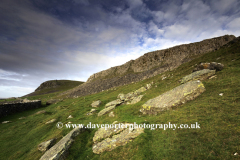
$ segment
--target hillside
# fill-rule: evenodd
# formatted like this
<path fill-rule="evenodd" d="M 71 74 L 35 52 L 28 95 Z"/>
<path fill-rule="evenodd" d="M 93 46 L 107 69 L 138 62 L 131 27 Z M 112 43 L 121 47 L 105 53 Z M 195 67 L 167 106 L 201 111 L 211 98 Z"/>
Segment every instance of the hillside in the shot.
<path fill-rule="evenodd" d="M 100 92 L 112 88 L 132 83 L 141 81 L 159 74 L 169 70 L 172 70 L 180 65 L 196 58 L 208 52 L 218 50 L 222 46 L 236 38 L 235 36 L 231 35 L 227 35 L 223 36 L 204 40 L 200 42 L 193 43 L 176 46 L 171 48 L 147 53 L 135 60 L 132 60 L 122 65 L 111 68 L 94 74 L 88 78 L 87 82 L 73 89 L 63 93 L 67 97 L 78 97 Z"/>
<path fill-rule="evenodd" d="M 24 96 L 23 97 L 33 96 L 46 94 L 53 93 L 57 92 L 64 91 L 71 89 L 78 86 L 79 85 L 83 84 L 84 82 L 68 80 L 48 80 L 50 81 L 43 82 L 34 92 Z"/>
<path fill-rule="evenodd" d="M 154 160 L 167 159 L 239 159 L 240 150 L 239 145 L 240 123 L 240 85 L 239 81 L 240 77 L 240 36 L 232 41 L 213 51 L 198 56 L 194 59 L 180 65 L 176 68 L 138 82 L 130 83 L 126 85 L 117 87 L 94 94 L 76 98 L 67 98 L 60 102 L 41 108 L 31 110 L 1 118 L 0 121 L 12 121 L 12 123 L 0 124 L 0 140 L 1 146 L 0 159 L 18 160 L 25 160 L 40 159 L 44 153 L 38 150 L 38 145 L 43 142 L 53 138 L 58 142 L 73 129 L 65 128 L 59 129 L 55 126 L 57 122 L 77 124 L 111 124 L 115 121 L 142 124 L 192 124 L 196 123 L 200 124 L 200 129 L 168 129 L 164 130 L 159 128 L 154 130 L 146 129 L 137 137 L 128 142 L 126 145 L 120 146 L 111 151 L 105 151 L 100 154 L 93 153 L 93 137 L 98 129 L 94 128 L 88 129 L 77 136 L 69 149 L 69 153 L 66 159 L 71 160 L 99 159 L 103 160 L 108 159 L 132 159 L 141 160 L 150 159 Z M 202 62 L 216 62 L 224 64 L 223 70 L 216 72 L 215 78 L 207 79 L 202 82 L 205 87 L 206 91 L 196 98 L 183 104 L 162 112 L 157 115 L 144 115 L 139 110 L 147 101 L 160 95 L 180 85 L 179 80 L 185 76 L 191 74 L 196 65 Z M 142 99 L 138 103 L 129 105 L 125 104 L 116 107 L 114 111 L 115 116 L 110 118 L 108 114 L 101 116 L 97 116 L 97 113 L 104 109 L 106 104 L 116 99 L 121 92 L 125 94 L 134 91 L 147 84 L 153 83 L 152 88 L 145 91 Z M 26 97 L 29 99 L 42 99 L 43 104 L 50 99 L 58 98 L 59 94 L 48 94 Z M 102 102 L 93 115 L 86 115 L 92 108 L 91 103 L 97 100 L 101 100 Z M 53 123 L 45 124 L 53 119 L 57 120 Z M 44 110 L 41 115 L 35 113 Z M 73 118 L 68 119 L 70 114 Z"/>

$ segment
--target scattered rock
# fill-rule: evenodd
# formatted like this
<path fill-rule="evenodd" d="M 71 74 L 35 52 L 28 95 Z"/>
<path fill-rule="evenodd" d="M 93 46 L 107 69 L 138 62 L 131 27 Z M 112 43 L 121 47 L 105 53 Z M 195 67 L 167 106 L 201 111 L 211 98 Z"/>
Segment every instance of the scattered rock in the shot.
<path fill-rule="evenodd" d="M 197 80 L 204 80 L 210 77 L 215 74 L 215 70 L 203 69 L 204 70 L 197 71 L 190 74 L 182 78 L 181 81 L 182 84 L 188 82 L 188 81 Z"/>
<path fill-rule="evenodd" d="M 106 128 L 106 131 L 105 128 L 100 128 L 95 134 L 93 138 L 93 140 L 95 143 L 92 148 L 94 153 L 96 154 L 100 154 L 105 151 L 111 151 L 119 146 L 121 146 L 125 145 L 130 141 L 138 136 L 142 133 L 144 133 L 144 129 L 142 128 L 128 129 L 130 128 L 121 128 L 117 127 L 119 128 Z M 97 142 L 102 139 L 104 139 L 100 142 Z M 122 125 L 127 125 L 127 123 L 126 123 Z M 111 136 L 112 136 L 112 138 L 108 138 Z M 120 134 L 118 134 L 115 133 L 119 133 Z"/>
<path fill-rule="evenodd" d="M 142 87 L 140 88 L 133 93 L 136 95 L 138 95 L 147 90 L 145 87 Z"/>
<path fill-rule="evenodd" d="M 66 119 L 70 119 L 73 118 L 72 115 L 68 115 L 70 116 Z"/>
<path fill-rule="evenodd" d="M 223 96 L 223 93 L 218 94 L 221 96 Z"/>
<path fill-rule="evenodd" d="M 13 121 L 3 121 L 2 124 L 11 123 Z"/>
<path fill-rule="evenodd" d="M 90 109 L 92 110 L 85 115 L 91 115 L 97 111 L 96 109 Z"/>
<path fill-rule="evenodd" d="M 171 108 L 175 106 L 177 106 L 195 98 L 205 91 L 205 88 L 203 84 L 198 80 L 199 81 L 191 81 L 181 85 L 171 90 L 166 92 L 155 98 L 149 100 L 144 104 L 143 104 L 141 109 L 139 110 L 144 114 L 155 114 L 155 115 L 159 112 L 170 109 Z"/>
<path fill-rule="evenodd" d="M 90 105 L 93 107 L 99 107 L 101 103 L 101 101 L 99 100 L 95 101 Z"/>
<path fill-rule="evenodd" d="M 68 153 L 68 149 L 69 149 L 74 140 L 72 140 L 82 132 L 85 131 L 85 127 L 81 128 L 77 127 L 78 128 L 75 128 L 69 133 L 64 137 L 56 144 L 48 150 L 45 153 L 40 159 L 41 160 L 57 160 L 64 159 L 66 158 Z"/>
<path fill-rule="evenodd" d="M 166 79 L 168 77 L 163 77 L 162 80 Z"/>
<path fill-rule="evenodd" d="M 49 124 L 55 122 L 56 120 L 57 119 L 53 119 L 49 121 L 44 124 Z"/>
<path fill-rule="evenodd" d="M 112 106 L 111 106 L 102 110 L 98 113 L 98 116 L 102 116 L 102 115 L 106 114 L 115 109 L 116 106 L 114 105 Z"/>
<path fill-rule="evenodd" d="M 45 110 L 41 110 L 43 111 L 39 111 L 35 113 L 35 115 L 47 113 L 46 112 Z"/>
<path fill-rule="evenodd" d="M 237 153 L 238 152 L 234 153 L 234 156 L 240 155 Z"/>
<path fill-rule="evenodd" d="M 132 101 L 131 102 L 127 102 L 127 104 L 134 104 L 140 102 L 138 101 L 142 101 L 141 100 L 143 96 L 144 95 L 139 95 L 138 97 L 134 97 Z"/>
<path fill-rule="evenodd" d="M 119 99 L 112 101 L 106 104 L 105 107 L 106 108 L 110 107 L 111 106 L 116 106 L 121 104 L 123 102 Z"/>
<path fill-rule="evenodd" d="M 56 142 L 56 141 L 55 137 L 54 139 L 51 139 L 47 141 L 43 142 L 38 145 L 38 150 L 44 152 L 51 148 Z"/>
<path fill-rule="evenodd" d="M 221 71 L 224 67 L 224 65 L 220 63 L 214 62 L 210 62 L 212 63 L 202 63 L 197 66 L 193 71 L 193 72 L 205 69 L 216 70 L 217 71 Z"/>
<path fill-rule="evenodd" d="M 209 79 L 216 78 L 217 78 L 217 75 L 212 75 L 214 76 L 209 77 Z"/>
<path fill-rule="evenodd" d="M 109 117 L 115 117 L 114 112 L 112 110 L 109 114 Z"/>

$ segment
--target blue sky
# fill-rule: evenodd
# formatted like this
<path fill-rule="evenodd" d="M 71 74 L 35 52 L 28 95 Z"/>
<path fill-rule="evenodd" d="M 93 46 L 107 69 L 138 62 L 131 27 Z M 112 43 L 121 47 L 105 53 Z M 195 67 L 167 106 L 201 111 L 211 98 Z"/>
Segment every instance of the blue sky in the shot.
<path fill-rule="evenodd" d="M 145 53 L 150 51 L 168 48 L 176 45 L 200 41 L 204 39 L 230 34 L 240 36 L 240 0 L 127 0 L 20 0 L 7 0 L 0 3 L 0 98 L 13 97 L 19 97 L 34 91 L 42 82 L 55 79 L 66 79 L 84 81 L 92 74 L 111 67 L 123 64 L 132 59 L 136 59 Z"/>

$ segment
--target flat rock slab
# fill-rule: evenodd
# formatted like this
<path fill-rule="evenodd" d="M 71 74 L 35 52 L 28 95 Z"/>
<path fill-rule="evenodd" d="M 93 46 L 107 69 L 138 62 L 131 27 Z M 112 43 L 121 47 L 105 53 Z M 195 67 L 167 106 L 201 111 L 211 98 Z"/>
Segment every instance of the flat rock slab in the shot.
<path fill-rule="evenodd" d="M 214 75 L 215 74 L 215 70 L 203 69 L 204 70 L 197 71 L 190 74 L 182 78 L 181 81 L 182 84 L 188 82 L 188 81 L 197 80 L 204 80 Z"/>
<path fill-rule="evenodd" d="M 41 160 L 60 160 L 65 159 L 68 153 L 68 149 L 69 149 L 71 145 L 74 140 L 73 139 L 78 135 L 85 130 L 85 128 L 81 128 L 77 127 L 78 128 L 75 128 L 69 133 L 64 137 L 56 144 L 48 150 L 45 153 L 40 159 Z"/>
<path fill-rule="evenodd" d="M 119 129 L 118 131 L 113 130 L 109 128 L 110 131 L 108 131 L 104 132 L 101 127 L 99 130 L 101 129 L 103 133 L 101 138 L 106 138 L 106 139 L 105 139 L 100 142 L 94 144 L 92 148 L 94 153 L 96 154 L 100 154 L 105 151 L 111 151 L 119 146 L 123 146 L 125 145 L 131 140 L 135 138 L 141 134 L 142 133 L 144 133 L 144 128 L 139 128 L 131 129 L 127 128 L 123 129 Z M 113 138 L 107 138 L 106 137 L 112 136 L 110 135 L 114 135 L 111 137 Z M 120 133 L 115 135 L 112 134 L 118 133 Z M 95 136 L 97 133 L 96 131 Z M 107 134 L 104 134 L 105 133 Z"/>
<path fill-rule="evenodd" d="M 115 100 L 110 102 L 105 105 L 105 108 L 107 108 L 111 106 L 116 106 L 122 103 L 122 100 L 118 99 Z"/>
<path fill-rule="evenodd" d="M 142 101 L 141 100 L 143 96 L 144 95 L 139 95 L 139 96 L 132 98 L 134 99 L 130 102 L 127 102 L 127 106 L 129 104 L 134 104 L 140 102 L 138 101 Z"/>
<path fill-rule="evenodd" d="M 102 110 L 98 113 L 98 116 L 101 116 L 110 112 L 116 108 L 116 106 L 114 105 L 112 106 L 111 106 Z"/>
<path fill-rule="evenodd" d="M 144 104 L 143 104 L 141 109 L 139 110 L 144 114 L 155 114 L 155 115 L 159 112 L 166 110 L 167 110 L 173 107 L 184 103 L 190 100 L 192 100 L 199 96 L 199 95 L 205 91 L 205 88 L 202 82 L 198 80 L 199 81 L 191 81 L 181 85 L 171 90 L 166 92 L 155 98 L 149 100 Z"/>

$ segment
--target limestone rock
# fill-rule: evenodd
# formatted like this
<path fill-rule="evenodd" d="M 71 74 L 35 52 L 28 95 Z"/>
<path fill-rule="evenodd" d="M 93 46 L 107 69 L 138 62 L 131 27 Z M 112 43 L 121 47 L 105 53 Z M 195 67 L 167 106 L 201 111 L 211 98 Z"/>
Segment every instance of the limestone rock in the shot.
<path fill-rule="evenodd" d="M 103 129 L 105 128 L 100 128 L 95 134 L 94 139 L 95 137 L 94 141 L 95 143 L 92 148 L 94 153 L 96 154 L 100 154 L 105 151 L 111 151 L 119 146 L 121 146 L 125 145 L 130 141 L 138 136 L 142 133 L 144 133 L 144 129 L 142 128 L 128 129 L 130 128 L 107 128 L 107 130 Z M 98 141 L 102 139 L 105 139 L 100 142 L 96 143 Z M 113 137 L 111 138 L 107 138 L 111 136 Z M 120 133 L 118 134 L 115 133 Z M 115 134 L 117 135 L 114 135 Z"/>
<path fill-rule="evenodd" d="M 193 72 L 205 69 L 216 70 L 217 71 L 221 71 L 224 67 L 224 65 L 220 63 L 214 62 L 210 62 L 212 63 L 200 63 L 193 71 Z"/>
<path fill-rule="evenodd" d="M 126 97 L 125 96 L 123 93 L 121 93 L 116 97 L 119 99 L 123 101 L 124 101 Z"/>
<path fill-rule="evenodd" d="M 197 97 L 206 90 L 203 84 L 198 80 L 199 81 L 191 81 L 181 85 L 171 90 L 166 92 L 155 98 L 149 100 L 144 104 L 143 104 L 141 109 L 139 110 L 144 114 L 157 114 L 157 113 L 162 111 L 167 110 L 175 106 L 177 106 L 186 102 L 192 100 Z"/>
<path fill-rule="evenodd" d="M 66 119 L 70 119 L 73 118 L 72 115 L 68 115 L 70 116 Z"/>
<path fill-rule="evenodd" d="M 47 151 L 49 149 L 56 143 L 56 139 L 54 138 L 55 139 L 51 139 L 47 141 L 43 142 L 38 145 L 38 150 L 42 151 L 43 152 Z"/>
<path fill-rule="evenodd" d="M 122 103 L 123 102 L 119 99 L 112 101 L 106 104 L 105 107 L 106 108 L 110 107 L 111 106 L 116 106 Z"/>
<path fill-rule="evenodd" d="M 115 117 L 114 112 L 112 110 L 109 114 L 109 117 Z"/>
<path fill-rule="evenodd" d="M 116 106 L 114 105 L 112 106 L 111 106 L 102 110 L 98 113 L 98 116 L 101 116 L 110 112 L 115 109 Z"/>
<path fill-rule="evenodd" d="M 3 121 L 2 124 L 11 123 L 11 121 Z"/>
<path fill-rule="evenodd" d="M 46 112 L 45 110 L 41 110 L 43 111 L 39 111 L 35 113 L 35 115 L 47 113 Z"/>
<path fill-rule="evenodd" d="M 137 95 L 138 95 L 147 90 L 145 87 L 142 87 L 140 88 L 133 93 Z"/>
<path fill-rule="evenodd" d="M 64 137 L 56 144 L 48 150 L 45 153 L 40 159 L 41 160 L 61 160 L 66 158 L 68 153 L 68 150 L 73 142 L 75 137 L 79 135 L 79 134 L 85 130 L 84 126 L 83 128 L 76 127 L 78 128 L 75 128 L 69 133 Z"/>
<path fill-rule="evenodd" d="M 91 115 L 97 111 L 96 109 L 90 109 L 92 110 L 85 115 Z"/>
<path fill-rule="evenodd" d="M 138 97 L 134 97 L 132 101 L 131 102 L 127 102 L 127 104 L 134 104 L 138 102 L 142 99 L 143 95 L 139 95 Z"/>
<path fill-rule="evenodd" d="M 197 71 L 190 74 L 182 78 L 181 81 L 182 84 L 192 80 L 204 80 L 214 75 L 215 74 L 215 70 L 203 69 L 204 70 Z"/>
<path fill-rule="evenodd" d="M 150 89 L 153 83 L 152 81 L 152 84 L 150 83 L 146 85 L 146 88 L 147 90 Z"/>
<path fill-rule="evenodd" d="M 99 100 L 95 101 L 90 105 L 93 107 L 99 107 L 101 103 L 101 101 Z"/>
<path fill-rule="evenodd" d="M 49 121 L 44 124 L 49 124 L 55 122 L 56 120 L 57 119 L 53 119 Z"/>

